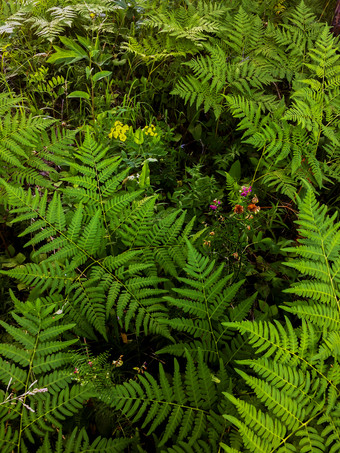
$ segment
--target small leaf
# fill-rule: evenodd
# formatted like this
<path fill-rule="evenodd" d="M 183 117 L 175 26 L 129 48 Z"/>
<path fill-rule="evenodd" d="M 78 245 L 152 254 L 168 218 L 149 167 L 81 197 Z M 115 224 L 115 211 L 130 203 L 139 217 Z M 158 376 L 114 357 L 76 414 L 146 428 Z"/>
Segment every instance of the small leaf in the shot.
<path fill-rule="evenodd" d="M 141 188 L 146 188 L 144 187 L 150 186 L 150 172 L 148 162 L 148 160 L 144 161 L 144 162 L 142 170 L 139 181 L 139 184 Z"/>
<path fill-rule="evenodd" d="M 75 92 L 71 92 L 68 96 L 68 98 L 82 98 L 88 100 L 90 99 L 90 95 L 87 93 L 83 91 L 73 91 Z"/>
<path fill-rule="evenodd" d="M 134 134 L 134 142 L 139 145 L 143 144 L 144 142 L 144 134 L 142 130 L 141 129 L 137 129 Z"/>
<path fill-rule="evenodd" d="M 93 75 L 92 79 L 94 83 L 95 83 L 100 80 L 111 75 L 113 73 L 110 71 L 101 71 Z"/>
<path fill-rule="evenodd" d="M 229 171 L 229 173 L 233 178 L 235 181 L 239 181 L 241 177 L 241 165 L 239 160 L 236 160 L 232 165 Z"/>
<path fill-rule="evenodd" d="M 127 60 L 125 59 L 121 59 L 123 60 L 113 60 L 113 65 L 117 66 L 121 66 L 125 64 Z"/>

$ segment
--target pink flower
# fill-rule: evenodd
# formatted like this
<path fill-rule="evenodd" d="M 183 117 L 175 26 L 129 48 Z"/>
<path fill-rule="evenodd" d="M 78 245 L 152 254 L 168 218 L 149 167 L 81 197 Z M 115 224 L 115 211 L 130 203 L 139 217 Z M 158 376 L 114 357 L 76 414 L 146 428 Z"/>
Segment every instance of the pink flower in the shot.
<path fill-rule="evenodd" d="M 88 364 L 91 368 L 93 364 L 93 362 L 91 361 L 89 361 Z"/>
<path fill-rule="evenodd" d="M 248 195 L 252 190 L 252 186 L 246 187 L 248 186 L 242 186 L 241 189 L 241 196 L 245 196 L 244 197 Z"/>
<path fill-rule="evenodd" d="M 217 209 L 220 204 L 221 206 L 221 201 L 216 199 L 214 199 L 213 202 L 214 203 L 209 206 L 211 208 L 209 209 L 215 210 Z"/>

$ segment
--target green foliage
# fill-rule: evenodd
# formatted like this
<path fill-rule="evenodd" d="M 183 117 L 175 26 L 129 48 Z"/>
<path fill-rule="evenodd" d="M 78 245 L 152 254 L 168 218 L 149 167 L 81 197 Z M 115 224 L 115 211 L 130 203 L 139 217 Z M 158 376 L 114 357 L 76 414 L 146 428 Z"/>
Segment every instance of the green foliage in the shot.
<path fill-rule="evenodd" d="M 45 437 L 43 445 L 37 451 L 37 453 L 49 453 L 53 451 L 60 453 L 96 452 L 101 453 L 120 453 L 127 450 L 125 449 L 132 443 L 131 439 L 124 438 L 110 439 L 104 439 L 99 436 L 92 442 L 90 442 L 89 437 L 84 428 L 80 430 L 76 427 L 72 432 L 65 442 L 63 439 L 63 434 L 62 430 L 58 430 L 58 438 L 53 448 L 47 434 Z"/>
<path fill-rule="evenodd" d="M 230 285 L 231 275 L 223 275 L 225 266 L 222 264 L 215 270 L 215 261 L 211 261 L 208 257 L 203 256 L 188 243 L 189 252 L 187 265 L 183 269 L 187 276 L 178 278 L 182 288 L 174 288 L 177 297 L 164 297 L 176 310 L 176 315 L 179 311 L 183 316 L 170 319 L 166 322 L 174 331 L 186 332 L 193 341 L 189 345 L 181 342 L 162 349 L 159 353 L 168 351 L 176 355 L 182 355 L 188 349 L 195 357 L 200 350 L 207 362 L 217 362 L 221 357 L 225 363 L 229 358 L 229 347 L 226 352 L 226 344 L 229 339 L 219 321 L 228 314 L 232 320 L 242 319 L 246 314 L 253 303 L 256 295 L 241 302 L 237 307 L 231 308 L 231 304 L 244 281 L 240 280 L 236 283 Z"/>
<path fill-rule="evenodd" d="M 102 24 L 91 24 L 96 17 L 100 17 L 107 14 L 114 18 L 123 7 L 110 0 L 105 0 L 100 2 L 94 1 L 87 3 L 67 2 L 63 5 L 52 0 L 45 4 L 30 0 L 26 2 L 2 2 L 2 18 L 3 23 L 0 27 L 0 34 L 11 34 L 20 30 L 33 30 L 35 36 L 49 42 L 54 42 L 57 37 L 64 35 L 66 31 L 73 27 L 95 31 L 105 28 Z M 108 27 L 106 31 L 112 32 L 112 28 Z"/>
<path fill-rule="evenodd" d="M 82 451 L 186 453 L 217 452 L 337 452 L 339 448 L 339 237 L 338 209 L 339 155 L 339 41 L 325 21 L 332 18 L 334 2 L 283 0 L 232 1 L 178 0 L 31 1 L 17 2 L 9 0 L 0 5 L 0 284 L 0 341 L 0 449 L 5 452 L 78 452 Z"/>
<path fill-rule="evenodd" d="M 157 276 L 159 267 L 176 276 L 176 266 L 185 261 L 186 249 L 185 241 L 188 237 L 193 226 L 193 219 L 183 231 L 184 215 L 176 211 L 160 218 L 158 222 L 154 222 L 154 208 L 156 197 L 143 198 L 137 201 L 143 191 L 124 192 L 118 188 L 127 174 L 128 170 L 118 173 L 119 159 L 107 156 L 108 149 L 96 143 L 88 133 L 83 144 L 74 155 L 75 161 L 63 160 L 79 175 L 63 178 L 69 184 L 63 191 L 63 197 L 55 191 L 51 200 L 47 192 L 27 191 L 13 186 L 2 180 L 2 184 L 7 193 L 7 201 L 15 215 L 14 223 L 31 221 L 20 236 L 31 235 L 31 239 L 25 244 L 35 249 L 33 256 L 38 262 L 8 271 L 8 275 L 21 281 L 27 288 L 34 287 L 33 294 L 40 294 L 48 289 L 50 295 L 64 291 L 64 295 L 70 302 L 67 306 L 77 306 L 90 324 L 106 338 L 105 321 L 114 305 L 122 325 L 127 329 L 134 317 L 137 334 L 140 329 L 169 336 L 168 329 L 159 321 L 166 316 L 167 310 L 161 300 L 162 291 L 160 284 L 166 280 Z M 76 208 L 73 212 L 67 208 L 69 202 Z M 120 242 L 124 245 L 123 251 Z"/>
<path fill-rule="evenodd" d="M 160 425 L 165 423 L 162 436 L 158 443 L 159 448 L 163 446 L 176 434 L 177 441 L 180 445 L 184 445 L 184 440 L 189 447 L 193 447 L 199 440 L 209 439 L 210 448 L 215 450 L 221 437 L 224 433 L 226 427 L 219 415 L 218 387 L 224 384 L 214 382 L 210 371 L 203 359 L 201 351 L 198 349 L 198 360 L 196 365 L 190 354 L 186 352 L 187 365 L 182 376 L 178 361 L 174 359 L 174 373 L 172 377 L 167 376 L 161 364 L 159 366 L 159 383 L 149 372 L 138 376 L 138 381 L 130 380 L 121 385 L 117 385 L 113 390 L 107 393 L 106 401 L 113 406 L 116 410 L 120 410 L 135 423 L 143 417 L 142 429 L 148 428 L 147 436 L 154 432 Z M 224 367 L 222 362 L 219 367 Z M 221 375 L 225 375 L 221 369 Z"/>
<path fill-rule="evenodd" d="M 336 41 L 327 28 L 315 23 L 313 14 L 302 2 L 299 7 L 288 16 L 288 22 L 276 27 L 269 23 L 265 27 L 259 18 L 246 12 L 241 8 L 236 16 L 229 16 L 225 26 L 225 35 L 211 43 L 204 44 L 204 52 L 185 64 L 193 73 L 179 79 L 172 93 L 178 95 L 190 104 L 203 109 L 206 114 L 212 108 L 217 118 L 222 117 L 228 107 L 234 118 L 239 119 L 238 130 L 243 131 L 243 142 L 251 145 L 270 161 L 270 179 L 264 162 L 260 167 L 264 185 L 276 185 L 282 193 L 293 199 L 298 181 L 308 178 L 321 188 L 330 177 L 337 179 L 338 145 L 337 127 L 338 117 L 339 79 L 336 48 Z M 285 99 L 285 92 L 280 90 L 287 82 L 293 85 L 289 98 Z M 276 88 L 278 100 L 268 89 L 270 85 Z M 330 163 L 323 162 L 328 155 Z M 288 158 L 292 169 L 287 168 Z"/>
<path fill-rule="evenodd" d="M 184 5 L 180 5 L 174 9 L 164 8 L 157 12 L 155 11 L 150 12 L 146 20 L 144 20 L 144 26 L 149 29 L 155 28 L 158 33 L 155 37 L 151 36 L 144 38 L 142 42 L 132 37 L 131 36 L 129 43 L 124 44 L 124 48 L 133 53 L 139 58 L 147 63 L 157 61 L 163 61 L 169 58 L 182 56 L 195 53 L 203 47 L 202 43 L 207 40 L 212 34 L 217 32 L 224 17 L 229 8 L 222 4 L 200 0 L 197 2 L 189 2 Z"/>
<path fill-rule="evenodd" d="M 46 180 L 40 176 L 39 171 L 53 171 L 53 169 L 37 158 L 35 149 L 39 142 L 39 135 L 55 122 L 50 118 L 38 117 L 25 113 L 24 106 L 19 106 L 23 99 L 12 96 L 12 97 L 3 92 L 0 96 L 0 158 L 2 162 L 0 173 L 1 177 L 20 183 L 26 182 L 31 183 L 36 182 L 41 185 L 46 186 Z"/>
<path fill-rule="evenodd" d="M 327 215 L 327 207 L 318 204 L 312 191 L 308 191 L 301 204 L 298 223 L 299 227 L 298 231 L 302 239 L 299 240 L 301 246 L 285 249 L 296 254 L 300 259 L 295 259 L 284 264 L 296 269 L 307 278 L 295 284 L 285 291 L 303 298 L 302 300 L 296 301 L 285 309 L 308 321 L 321 329 L 326 328 L 330 332 L 338 330 L 340 312 L 339 297 L 339 271 L 340 259 L 339 255 L 340 245 L 339 223 L 335 223 L 337 212 L 331 216 Z"/>
<path fill-rule="evenodd" d="M 339 430 L 337 400 L 339 396 L 339 367 L 337 354 L 339 314 L 338 298 L 339 290 L 338 268 L 339 264 L 339 225 L 334 223 L 336 215 L 330 217 L 326 215 L 327 206 L 320 206 L 316 201 L 313 192 L 309 189 L 300 204 L 299 232 L 304 238 L 299 241 L 301 245 L 285 250 L 296 253 L 297 257 L 286 263 L 300 272 L 305 278 L 285 291 L 305 298 L 290 303 L 284 309 L 299 316 L 302 325 L 294 326 L 287 316 L 283 322 L 277 321 L 273 323 L 259 321 L 255 322 L 245 321 L 238 323 L 222 323 L 226 327 L 236 329 L 246 335 L 256 354 L 260 354 L 259 358 L 236 361 L 239 365 L 250 368 L 252 372 L 248 373 L 242 369 L 236 370 L 245 382 L 255 393 L 259 403 L 255 404 L 245 398 L 237 398 L 228 392 L 224 395 L 237 407 L 238 417 L 228 415 L 224 417 L 237 427 L 245 447 L 252 451 L 319 451 L 338 451 Z"/>
<path fill-rule="evenodd" d="M 216 39 L 213 44 L 207 44 L 203 47 L 206 53 L 185 64 L 192 70 L 193 75 L 179 80 L 178 84 L 172 93 L 179 95 L 192 105 L 195 101 L 197 109 L 203 104 L 205 113 L 212 107 L 217 118 L 221 115 L 224 102 L 224 97 L 228 90 L 236 94 L 243 93 L 250 97 L 254 96 L 256 92 L 260 93 L 265 85 L 275 81 L 264 63 L 259 60 L 255 61 L 248 56 L 253 49 L 254 44 L 263 41 L 264 28 L 262 24 L 258 22 L 256 16 L 250 16 L 241 8 L 235 17 L 229 15 L 225 26 L 220 27 L 219 34 L 225 33 L 228 39 Z M 252 29 L 252 41 L 248 40 Z"/>
<path fill-rule="evenodd" d="M 36 436 L 43 436 L 47 432 L 53 432 L 56 426 L 60 428 L 66 417 L 75 414 L 82 406 L 82 402 L 91 396 L 91 390 L 89 386 L 72 385 L 72 377 L 71 358 L 67 350 L 77 339 L 59 341 L 58 337 L 64 332 L 73 328 L 75 324 L 66 324 L 61 322 L 63 315 L 53 315 L 55 304 L 44 306 L 38 298 L 35 302 L 24 304 L 15 299 L 15 311 L 12 315 L 18 327 L 0 321 L 2 326 L 12 338 L 12 344 L 2 343 L 1 348 L 1 367 L 0 380 L 7 388 L 5 392 L 1 389 L 1 438 L 0 443 L 2 451 L 9 452 L 15 450 L 24 451 L 27 440 L 33 443 Z"/>

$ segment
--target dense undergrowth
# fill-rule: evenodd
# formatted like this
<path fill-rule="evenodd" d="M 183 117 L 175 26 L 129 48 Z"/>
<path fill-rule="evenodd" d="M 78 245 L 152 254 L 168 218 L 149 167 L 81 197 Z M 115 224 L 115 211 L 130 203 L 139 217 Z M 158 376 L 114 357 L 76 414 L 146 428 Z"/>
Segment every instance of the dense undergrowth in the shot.
<path fill-rule="evenodd" d="M 20 452 L 242 453 L 335 452 L 340 450 L 339 362 L 340 340 L 340 234 L 338 218 L 340 167 L 340 65 L 339 40 L 329 27 L 336 2 L 281 0 L 179 0 L 21 1 L 2 1 L 0 17 L 0 285 L 2 305 L 0 311 L 0 448 L 3 453 Z"/>

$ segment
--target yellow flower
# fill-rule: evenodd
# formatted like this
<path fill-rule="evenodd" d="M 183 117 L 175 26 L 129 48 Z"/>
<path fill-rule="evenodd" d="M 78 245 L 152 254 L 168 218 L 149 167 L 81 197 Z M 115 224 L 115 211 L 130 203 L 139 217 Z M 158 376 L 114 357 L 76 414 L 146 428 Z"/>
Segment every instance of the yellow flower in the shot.
<path fill-rule="evenodd" d="M 93 13 L 90 13 L 90 17 L 93 19 L 97 16 Z"/>
<path fill-rule="evenodd" d="M 123 125 L 123 123 L 119 121 L 115 121 L 114 126 L 111 130 L 108 137 L 112 139 L 112 137 L 116 139 L 118 138 L 122 141 L 124 141 L 127 139 L 126 132 L 130 129 L 129 125 Z"/>
<path fill-rule="evenodd" d="M 143 132 L 146 134 L 144 135 L 157 136 L 157 133 L 155 132 L 156 128 L 155 125 L 151 124 L 150 126 L 145 126 L 143 130 Z"/>

